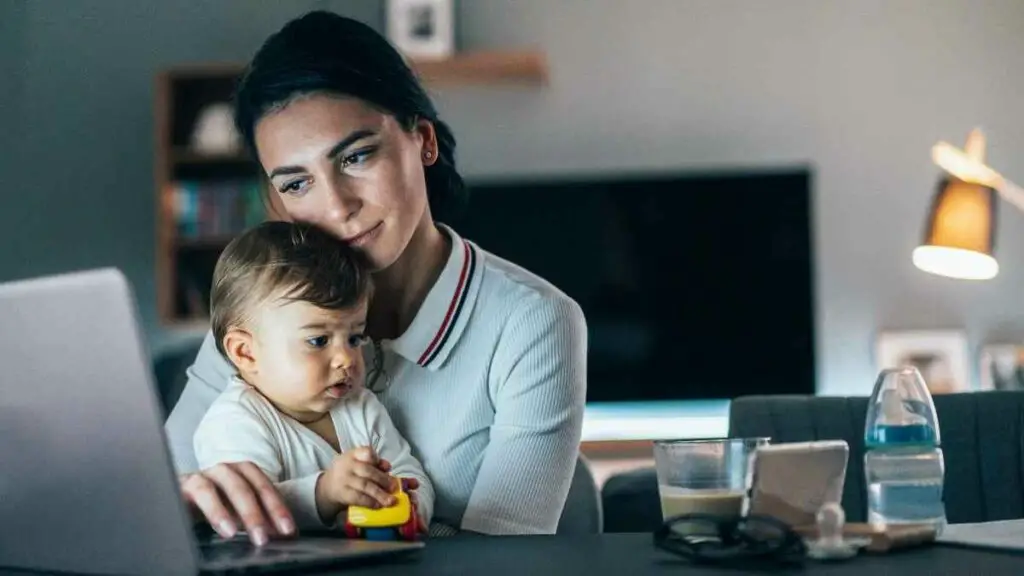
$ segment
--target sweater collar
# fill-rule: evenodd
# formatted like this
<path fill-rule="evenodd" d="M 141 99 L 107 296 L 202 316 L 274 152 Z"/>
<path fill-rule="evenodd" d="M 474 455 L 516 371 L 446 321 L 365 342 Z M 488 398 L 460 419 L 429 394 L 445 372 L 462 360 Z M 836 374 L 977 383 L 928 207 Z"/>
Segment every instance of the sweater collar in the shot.
<path fill-rule="evenodd" d="M 438 228 L 451 239 L 451 250 L 444 268 L 419 309 L 407 330 L 398 339 L 383 342 L 382 346 L 389 348 L 408 360 L 431 370 L 438 369 L 456 345 L 468 322 L 480 288 L 482 272 L 482 252 L 472 243 L 463 239 L 450 228 L 442 224 L 437 224 Z"/>

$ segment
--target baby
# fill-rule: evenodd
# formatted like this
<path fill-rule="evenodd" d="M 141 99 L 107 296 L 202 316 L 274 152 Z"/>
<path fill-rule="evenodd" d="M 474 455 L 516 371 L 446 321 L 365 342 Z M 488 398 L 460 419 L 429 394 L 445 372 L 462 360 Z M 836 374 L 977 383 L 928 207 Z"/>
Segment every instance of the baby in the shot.
<path fill-rule="evenodd" d="M 219 350 L 238 371 L 197 428 L 193 441 L 200 468 L 228 462 L 251 461 L 262 469 L 281 493 L 300 529 L 333 528 L 345 525 L 339 515 L 352 505 L 379 507 L 393 504 L 393 476 L 418 489 L 412 495 L 423 524 L 430 525 L 435 491 L 420 464 L 376 397 L 363 387 L 365 367 L 361 348 L 365 341 L 366 312 L 371 292 L 370 276 L 356 252 L 332 236 L 312 226 L 282 222 L 268 222 L 252 228 L 231 242 L 220 256 L 213 275 L 211 327 Z"/>

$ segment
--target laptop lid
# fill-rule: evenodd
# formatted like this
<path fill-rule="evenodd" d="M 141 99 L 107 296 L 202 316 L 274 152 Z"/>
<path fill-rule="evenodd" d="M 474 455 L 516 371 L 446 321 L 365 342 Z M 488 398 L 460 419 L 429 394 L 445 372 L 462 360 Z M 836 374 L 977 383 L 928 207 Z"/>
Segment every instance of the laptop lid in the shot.
<path fill-rule="evenodd" d="M 162 418 L 147 352 L 143 348 L 132 291 L 126 278 L 116 269 L 103 269 L 0 284 L 0 520 L 0 566 L 91 573 L 197 574 L 198 558 L 190 524 L 163 435 Z"/>

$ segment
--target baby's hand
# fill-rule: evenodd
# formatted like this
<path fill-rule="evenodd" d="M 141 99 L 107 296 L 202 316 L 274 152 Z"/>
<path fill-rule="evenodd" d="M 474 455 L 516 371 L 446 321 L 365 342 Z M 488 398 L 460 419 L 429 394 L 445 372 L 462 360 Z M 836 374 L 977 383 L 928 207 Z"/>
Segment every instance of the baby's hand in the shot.
<path fill-rule="evenodd" d="M 390 468 L 386 464 L 382 467 L 381 462 L 370 447 L 362 447 L 347 452 L 335 458 L 330 467 L 321 478 L 324 492 L 328 500 L 342 507 L 357 506 L 376 508 L 390 506 L 395 503 L 395 498 L 391 493 L 393 489 L 393 478 L 381 468 Z"/>

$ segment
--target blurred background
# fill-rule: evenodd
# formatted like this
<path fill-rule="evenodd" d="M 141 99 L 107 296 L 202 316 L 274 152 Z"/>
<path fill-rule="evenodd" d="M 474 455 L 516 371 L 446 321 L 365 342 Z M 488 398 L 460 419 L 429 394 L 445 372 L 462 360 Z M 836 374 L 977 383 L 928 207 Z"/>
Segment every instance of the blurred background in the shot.
<path fill-rule="evenodd" d="M 982 378 L 978 356 L 987 344 L 1024 341 L 1024 214 L 1004 209 L 997 237 L 1001 274 L 986 282 L 957 281 L 923 273 L 911 264 L 939 173 L 928 152 L 936 140 L 959 142 L 976 125 L 986 130 L 989 162 L 1008 177 L 1024 181 L 1024 34 L 1024 3 L 1017 0 L 641 0 L 476 0 L 455 2 L 454 37 L 458 54 L 527 50 L 544 65 L 539 77 L 500 82 L 490 77 L 427 84 L 458 139 L 458 164 L 475 191 L 465 235 L 545 276 L 558 275 L 574 238 L 595 257 L 552 281 L 584 302 L 600 358 L 622 357 L 621 363 L 592 378 L 592 403 L 729 397 L 751 391 L 867 395 L 878 371 L 876 340 L 887 331 L 944 331 L 961 335 L 969 362 L 963 386 L 977 387 Z M 97 266 L 119 266 L 133 282 L 153 357 L 191 346 L 205 331 L 201 313 L 189 309 L 180 261 L 216 257 L 216 245 L 161 236 L 177 224 L 158 217 L 158 198 L 210 179 L 232 180 L 252 168 L 236 157 L 212 161 L 181 151 L 200 108 L 189 89 L 216 95 L 232 66 L 244 64 L 268 35 L 308 9 L 329 9 L 386 30 L 384 0 L 280 1 L 0 0 L 0 281 Z M 609 266 L 637 285 L 608 299 L 596 295 Z M 213 63 L 228 65 L 212 83 L 187 84 Z M 644 357 L 677 359 L 659 370 L 637 373 Z M 634 242 L 614 259 L 607 248 L 615 233 Z M 515 209 L 504 235 L 487 224 Z M 651 326 L 651 305 L 674 311 Z M 587 214 L 571 234 L 562 223 L 576 214 Z M 691 353 L 691 365 L 673 355 Z"/>

